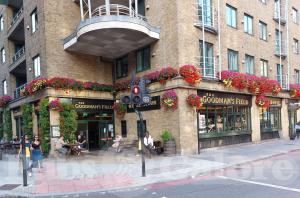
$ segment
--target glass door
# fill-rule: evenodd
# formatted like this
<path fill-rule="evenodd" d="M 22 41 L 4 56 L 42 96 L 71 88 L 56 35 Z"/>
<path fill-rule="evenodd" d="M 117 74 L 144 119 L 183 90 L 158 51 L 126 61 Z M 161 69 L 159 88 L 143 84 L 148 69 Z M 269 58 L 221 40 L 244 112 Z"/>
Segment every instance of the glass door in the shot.
<path fill-rule="evenodd" d="M 297 122 L 297 115 L 296 111 L 292 110 L 289 110 L 288 115 L 289 113 L 289 136 L 292 137 L 295 133 L 295 126 Z"/>
<path fill-rule="evenodd" d="M 115 133 L 114 135 L 113 124 L 112 122 L 107 122 L 101 121 L 103 122 L 99 122 L 99 130 L 100 142 L 99 140 L 100 149 L 106 149 L 112 145 L 113 140 Z"/>

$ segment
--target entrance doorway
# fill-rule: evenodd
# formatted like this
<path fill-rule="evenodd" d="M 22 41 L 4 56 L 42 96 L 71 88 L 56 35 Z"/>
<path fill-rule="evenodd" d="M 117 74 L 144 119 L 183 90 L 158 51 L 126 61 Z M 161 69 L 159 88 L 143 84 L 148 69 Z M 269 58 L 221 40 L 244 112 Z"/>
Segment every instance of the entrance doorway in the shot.
<path fill-rule="evenodd" d="M 87 142 L 87 148 L 88 150 L 92 150 L 107 149 L 112 143 L 112 142 L 114 135 L 113 124 L 112 122 L 104 121 L 93 121 L 79 120 L 78 122 L 77 133 L 82 135 L 86 138 Z"/>

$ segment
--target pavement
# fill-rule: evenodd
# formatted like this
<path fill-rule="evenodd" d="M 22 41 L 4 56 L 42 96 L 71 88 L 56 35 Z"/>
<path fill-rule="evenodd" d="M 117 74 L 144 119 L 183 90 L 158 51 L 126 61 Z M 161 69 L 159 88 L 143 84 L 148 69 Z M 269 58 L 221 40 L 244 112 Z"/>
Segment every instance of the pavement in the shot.
<path fill-rule="evenodd" d="M 300 140 L 296 141 L 284 140 L 273 140 L 257 143 L 250 143 L 202 150 L 199 155 L 195 155 L 173 156 L 169 157 L 163 156 L 154 156 L 150 159 L 146 158 L 146 177 L 141 177 L 141 158 L 134 151 L 126 150 L 120 153 L 115 153 L 112 151 L 102 151 L 88 154 L 84 156 L 74 157 L 68 159 L 54 158 L 44 159 L 43 168 L 40 173 L 37 169 L 34 169 L 33 176 L 28 178 L 28 187 L 22 187 L 22 178 L 21 167 L 17 159 L 14 155 L 4 155 L 2 161 L 0 161 L 0 187 L 7 184 L 21 184 L 12 190 L 0 190 L 0 197 L 3 195 L 25 196 L 30 197 L 48 195 L 65 195 L 73 193 L 95 192 L 122 189 L 141 187 L 150 185 L 154 186 L 158 183 L 169 182 L 182 179 L 196 178 L 203 175 L 213 173 L 231 167 L 238 167 L 248 163 L 300 150 Z"/>

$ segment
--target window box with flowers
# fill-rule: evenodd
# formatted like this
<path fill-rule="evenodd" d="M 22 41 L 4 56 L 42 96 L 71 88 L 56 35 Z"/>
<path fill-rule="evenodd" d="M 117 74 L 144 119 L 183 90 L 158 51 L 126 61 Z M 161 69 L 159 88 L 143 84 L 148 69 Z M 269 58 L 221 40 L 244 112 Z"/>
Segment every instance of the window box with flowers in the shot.
<path fill-rule="evenodd" d="M 192 85 L 193 85 L 200 82 L 202 78 L 201 73 L 200 75 L 200 70 L 193 65 L 185 65 L 181 67 L 180 66 L 179 72 L 182 77 L 183 77 L 186 82 Z"/>

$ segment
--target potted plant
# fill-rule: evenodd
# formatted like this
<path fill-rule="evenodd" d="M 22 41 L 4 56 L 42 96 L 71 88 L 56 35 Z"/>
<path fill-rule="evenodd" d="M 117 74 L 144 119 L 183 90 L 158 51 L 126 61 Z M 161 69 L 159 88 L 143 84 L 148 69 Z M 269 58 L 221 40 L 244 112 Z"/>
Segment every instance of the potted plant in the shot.
<path fill-rule="evenodd" d="M 175 155 L 176 153 L 176 145 L 174 139 L 173 139 L 171 134 L 169 130 L 165 129 L 166 130 L 163 130 L 161 137 L 162 137 L 164 145 L 164 151 L 165 155 Z"/>

